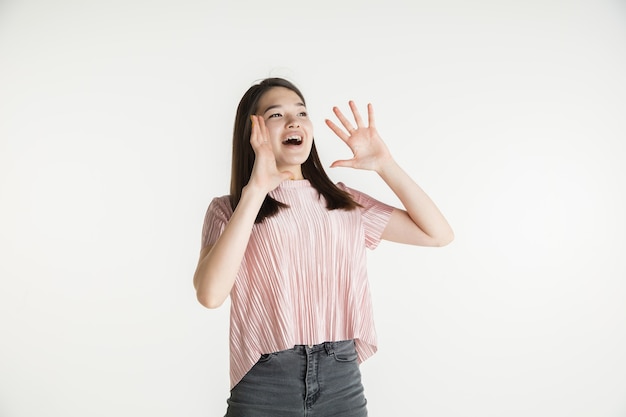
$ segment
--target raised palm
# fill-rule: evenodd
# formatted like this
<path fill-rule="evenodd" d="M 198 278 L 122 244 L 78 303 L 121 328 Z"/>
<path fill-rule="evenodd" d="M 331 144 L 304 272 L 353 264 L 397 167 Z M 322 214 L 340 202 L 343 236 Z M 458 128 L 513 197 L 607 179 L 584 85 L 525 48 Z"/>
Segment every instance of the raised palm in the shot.
<path fill-rule="evenodd" d="M 333 132 L 348 145 L 353 154 L 353 158 L 335 161 L 330 165 L 333 167 L 348 167 L 367 170 L 379 171 L 385 163 L 391 159 L 390 152 L 378 133 L 375 124 L 373 106 L 368 103 L 368 122 L 366 126 L 354 102 L 350 100 L 349 105 L 354 117 L 356 128 L 337 107 L 333 107 L 333 111 L 345 129 L 345 131 L 327 118 L 326 123 Z"/>

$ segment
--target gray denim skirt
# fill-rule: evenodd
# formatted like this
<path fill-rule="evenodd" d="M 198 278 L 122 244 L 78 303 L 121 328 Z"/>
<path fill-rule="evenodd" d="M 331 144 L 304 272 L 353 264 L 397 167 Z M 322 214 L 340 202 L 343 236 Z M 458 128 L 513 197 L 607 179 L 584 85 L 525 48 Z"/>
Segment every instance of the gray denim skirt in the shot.
<path fill-rule="evenodd" d="M 367 417 L 366 401 L 354 341 L 327 342 L 312 346 L 298 345 L 291 349 L 263 355 L 253 367 L 231 391 L 226 416 L 228 417 Z"/>

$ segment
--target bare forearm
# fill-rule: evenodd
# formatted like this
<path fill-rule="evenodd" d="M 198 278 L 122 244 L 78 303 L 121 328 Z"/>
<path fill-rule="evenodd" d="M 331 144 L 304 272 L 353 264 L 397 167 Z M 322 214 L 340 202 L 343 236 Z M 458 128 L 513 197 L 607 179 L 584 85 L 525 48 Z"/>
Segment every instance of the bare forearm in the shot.
<path fill-rule="evenodd" d="M 420 244 L 427 244 L 431 246 L 442 246 L 451 242 L 454 238 L 454 234 L 448 222 L 439 209 L 431 199 L 417 183 L 390 157 L 386 162 L 383 163 L 377 171 L 381 177 L 396 195 L 400 200 L 412 222 L 426 235 L 426 241 L 420 240 Z"/>
<path fill-rule="evenodd" d="M 249 241 L 250 234 L 260 207 L 267 193 L 252 188 L 244 187 L 241 199 L 222 234 L 215 244 L 199 261 L 194 276 L 194 284 L 199 302 L 209 308 L 215 308 L 220 306 L 228 296 L 231 290 L 238 272 Z"/>

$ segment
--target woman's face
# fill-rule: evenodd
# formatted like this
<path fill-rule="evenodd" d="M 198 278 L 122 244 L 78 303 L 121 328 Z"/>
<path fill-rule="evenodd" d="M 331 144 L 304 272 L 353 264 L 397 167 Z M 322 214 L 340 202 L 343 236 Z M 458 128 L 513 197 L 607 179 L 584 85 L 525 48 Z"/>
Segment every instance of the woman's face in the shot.
<path fill-rule="evenodd" d="M 305 107 L 300 97 L 290 89 L 282 87 L 274 87 L 263 94 L 259 100 L 257 114 L 263 118 L 269 133 L 268 140 L 271 144 L 276 161 L 277 168 L 281 171 L 289 170 L 297 177 L 293 179 L 302 179 L 300 166 L 309 156 L 313 141 L 313 128 Z"/>

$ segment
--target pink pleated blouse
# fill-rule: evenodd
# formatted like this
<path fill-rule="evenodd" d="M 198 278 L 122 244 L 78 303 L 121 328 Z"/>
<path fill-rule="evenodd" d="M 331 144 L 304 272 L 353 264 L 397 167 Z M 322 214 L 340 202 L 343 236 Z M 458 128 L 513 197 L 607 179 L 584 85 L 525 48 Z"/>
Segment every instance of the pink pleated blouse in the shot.
<path fill-rule="evenodd" d="M 359 362 L 364 361 L 377 351 L 377 341 L 366 264 L 366 248 L 373 249 L 378 245 L 393 208 L 363 193 L 347 187 L 342 182 L 336 185 L 349 192 L 362 207 L 352 210 L 326 210 L 325 200 L 307 180 L 285 181 L 269 195 L 290 206 L 253 227 L 247 249 L 230 295 L 230 378 L 231 388 L 235 386 L 258 360 L 261 355 L 291 348 L 295 345 L 312 345 L 330 341 L 355 339 Z M 202 234 L 202 247 L 214 244 L 223 231 L 232 214 L 228 195 L 212 199 L 206 214 Z"/>

